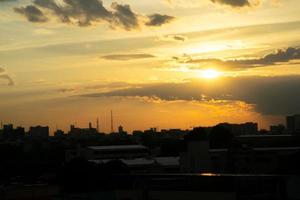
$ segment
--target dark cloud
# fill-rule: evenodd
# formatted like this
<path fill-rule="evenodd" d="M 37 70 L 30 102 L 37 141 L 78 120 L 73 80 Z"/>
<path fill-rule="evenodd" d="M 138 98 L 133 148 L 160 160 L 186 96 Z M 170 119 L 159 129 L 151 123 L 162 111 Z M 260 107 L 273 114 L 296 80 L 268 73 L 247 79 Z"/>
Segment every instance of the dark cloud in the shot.
<path fill-rule="evenodd" d="M 6 70 L 0 67 L 0 79 L 6 80 L 8 85 L 12 86 L 13 85 L 15 84 L 13 80 L 6 72 Z"/>
<path fill-rule="evenodd" d="M 113 23 L 123 27 L 125 30 L 129 30 L 134 29 L 139 27 L 139 24 L 138 15 L 134 13 L 131 9 L 129 5 L 122 5 L 115 2 L 113 4 L 112 2 L 112 7 L 115 11 L 114 16 Z"/>
<path fill-rule="evenodd" d="M 156 56 L 149 54 L 113 54 L 109 55 L 106 55 L 101 57 L 101 58 L 109 60 L 126 61 L 130 60 L 143 59 L 149 58 L 153 58 Z"/>
<path fill-rule="evenodd" d="M 15 8 L 15 11 L 25 16 L 28 21 L 35 22 L 46 22 L 48 17 L 54 17 L 59 19 L 62 23 L 75 24 L 79 26 L 89 26 L 97 22 L 105 22 L 109 23 L 110 27 L 114 29 L 118 27 L 127 30 L 139 29 L 141 21 L 140 19 L 140 15 L 132 11 L 129 5 L 125 4 L 119 4 L 114 1 L 111 5 L 111 9 L 104 8 L 103 2 L 99 0 L 63 0 L 63 4 L 57 4 L 55 0 L 34 0 L 33 4 L 25 7 Z M 170 20 L 170 16 L 165 16 L 165 21 L 161 21 L 157 20 L 157 25 L 161 25 L 165 23 Z M 159 17 L 160 16 L 164 17 L 164 15 L 155 14 Z"/>
<path fill-rule="evenodd" d="M 211 58 L 207 59 L 195 59 L 191 57 L 186 55 L 182 57 L 172 57 L 178 62 L 185 63 L 204 64 L 202 65 L 210 64 L 214 64 L 221 67 L 225 68 L 234 69 L 243 69 L 250 68 L 261 67 L 280 64 L 281 63 L 287 63 L 287 62 L 300 59 L 300 48 L 298 48 L 288 47 L 290 48 L 277 50 L 275 53 L 271 53 L 264 56 L 260 58 L 250 59 L 246 59 L 224 60 Z"/>
<path fill-rule="evenodd" d="M 279 115 L 285 115 L 300 112 L 300 76 L 286 76 L 282 77 L 229 77 L 218 80 L 218 83 L 208 86 L 204 80 L 194 80 L 182 83 L 169 83 L 147 84 L 137 87 L 115 90 L 108 92 L 88 94 L 83 97 L 110 97 L 114 96 L 125 97 L 152 97 L 159 98 L 166 101 L 172 101 L 177 100 L 206 102 L 211 100 L 241 101 L 255 105 L 256 110 L 264 114 Z"/>
<path fill-rule="evenodd" d="M 0 4 L 2 2 L 7 2 L 18 1 L 16 0 L 0 0 Z"/>
<path fill-rule="evenodd" d="M 148 16 L 149 20 L 145 25 L 150 26 L 162 26 L 163 24 L 170 23 L 173 19 L 174 21 L 175 17 L 167 15 L 155 14 Z"/>
<path fill-rule="evenodd" d="M 30 5 L 27 6 L 13 9 L 16 10 L 14 11 L 23 15 L 27 18 L 28 21 L 33 22 L 45 22 L 49 20 L 47 18 L 40 9 L 34 6 Z"/>
<path fill-rule="evenodd" d="M 66 23 L 70 23 L 74 21 L 76 23 L 80 26 L 86 26 L 91 25 L 92 21 L 103 20 L 110 18 L 111 18 L 111 13 L 104 7 L 102 2 L 97 0 L 88 0 L 90 1 L 82 0 L 64 0 L 65 5 L 64 6 L 60 6 L 53 0 L 35 0 L 34 5 L 43 9 L 47 9 L 47 10 L 52 12 L 55 16 L 59 18 L 60 21 Z"/>
<path fill-rule="evenodd" d="M 221 4 L 228 5 L 232 7 L 240 7 L 249 6 L 251 5 L 249 1 L 250 0 L 211 0 L 211 2 Z"/>
<path fill-rule="evenodd" d="M 172 38 L 177 41 L 186 41 L 187 39 L 187 37 L 180 35 L 173 35 Z"/>
<path fill-rule="evenodd" d="M 179 42 L 177 41 L 181 42 L 185 42 L 188 38 L 186 36 L 180 35 L 164 35 L 166 36 L 162 36 L 158 38 L 158 40 L 165 41 L 174 41 Z"/>

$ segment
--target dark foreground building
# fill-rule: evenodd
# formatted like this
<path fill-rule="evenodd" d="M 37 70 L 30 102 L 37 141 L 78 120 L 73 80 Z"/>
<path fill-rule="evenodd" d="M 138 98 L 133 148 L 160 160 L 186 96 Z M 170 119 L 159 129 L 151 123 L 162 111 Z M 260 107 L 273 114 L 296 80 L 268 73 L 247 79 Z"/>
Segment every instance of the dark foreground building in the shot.
<path fill-rule="evenodd" d="M 255 175 L 227 175 L 209 174 L 161 175 L 157 174 L 155 175 L 112 175 L 96 181 L 84 182 L 76 181 L 69 185 L 57 187 L 42 185 L 29 185 L 17 188 L 10 188 L 13 192 L 9 193 L 9 189 L 1 191 L 1 199 L 43 199 L 66 200 L 80 199 L 93 200 L 103 199 L 112 200 L 170 200 L 195 200 L 199 199 L 212 200 L 227 200 L 252 199 L 259 200 L 300 199 L 297 193 L 298 187 L 295 183 L 299 182 L 299 177 L 291 176 Z"/>

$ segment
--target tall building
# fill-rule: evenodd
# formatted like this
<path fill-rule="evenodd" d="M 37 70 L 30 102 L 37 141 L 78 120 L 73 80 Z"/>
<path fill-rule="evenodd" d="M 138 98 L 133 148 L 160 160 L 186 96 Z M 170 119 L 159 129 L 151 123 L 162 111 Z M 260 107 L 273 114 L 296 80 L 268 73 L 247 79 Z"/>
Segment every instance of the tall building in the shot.
<path fill-rule="evenodd" d="M 293 133 L 300 133 L 300 114 L 296 114 L 298 115 L 288 116 L 286 118 L 286 125 L 288 132 Z"/>
<path fill-rule="evenodd" d="M 118 128 L 118 132 L 121 133 L 125 132 L 124 131 L 122 126 L 119 126 Z"/>

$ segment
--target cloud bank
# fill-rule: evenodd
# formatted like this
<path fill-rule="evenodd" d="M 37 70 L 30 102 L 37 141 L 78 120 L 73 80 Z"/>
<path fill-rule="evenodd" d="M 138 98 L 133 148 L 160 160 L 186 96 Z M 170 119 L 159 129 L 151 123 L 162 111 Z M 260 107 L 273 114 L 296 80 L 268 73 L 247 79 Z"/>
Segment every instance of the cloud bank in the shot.
<path fill-rule="evenodd" d="M 90 26 L 98 22 L 107 22 L 113 29 L 117 28 L 121 28 L 129 31 L 135 29 L 139 29 L 141 24 L 148 26 L 160 26 L 167 23 L 171 22 L 174 17 L 166 15 L 156 14 L 150 15 L 147 17 L 141 15 L 134 12 L 129 5 L 125 4 L 120 4 L 113 2 L 110 9 L 104 8 L 103 2 L 99 0 L 63 0 L 63 4 L 59 4 L 54 0 L 34 0 L 32 5 L 15 8 L 15 12 L 16 12 L 24 16 L 28 21 L 33 22 L 37 22 L 41 23 L 49 21 L 49 19 L 54 17 L 63 23 L 70 24 L 75 24 L 79 26 Z M 145 23 L 143 18 L 147 19 Z"/>
<path fill-rule="evenodd" d="M 109 92 L 102 92 L 83 95 L 83 97 L 126 97 L 140 97 L 157 98 L 166 101 L 178 101 L 176 100 L 204 102 L 215 101 L 241 101 L 255 106 L 256 110 L 261 113 L 271 115 L 285 115 L 300 112 L 300 76 L 286 76 L 282 77 L 229 77 L 218 80 L 215 84 L 209 84 L 203 80 L 193 80 L 181 83 L 167 83 L 147 84 L 135 87 L 125 89 L 113 90 Z"/>
<path fill-rule="evenodd" d="M 173 57 L 173 59 L 179 63 L 180 63 L 200 64 L 198 68 L 200 68 L 204 66 L 214 64 L 212 65 L 220 66 L 221 68 L 233 70 L 238 70 L 250 68 L 262 67 L 274 65 L 277 65 L 281 63 L 287 63 L 291 61 L 299 60 L 300 58 L 300 48 L 288 47 L 290 48 L 284 49 L 280 49 L 273 53 L 271 53 L 259 58 L 245 59 L 223 60 L 216 58 L 193 58 L 189 56 L 177 57 Z"/>

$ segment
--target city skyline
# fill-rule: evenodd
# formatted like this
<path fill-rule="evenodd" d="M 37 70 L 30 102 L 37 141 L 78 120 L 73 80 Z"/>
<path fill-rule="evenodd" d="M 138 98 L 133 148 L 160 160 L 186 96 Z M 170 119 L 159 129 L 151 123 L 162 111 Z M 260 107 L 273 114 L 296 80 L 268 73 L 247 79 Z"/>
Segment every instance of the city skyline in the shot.
<path fill-rule="evenodd" d="M 260 128 L 267 128 L 271 125 L 283 123 L 285 116 L 300 112 L 300 39 L 300 14 L 298 10 L 300 2 L 296 0 L 241 0 L 237 1 L 215 0 L 157 0 L 151 1 L 115 0 L 0 0 L 0 121 L 28 127 L 35 124 L 49 125 L 52 131 L 57 127 L 67 131 L 70 124 L 76 123 L 83 128 L 92 120 L 95 127 L 98 116 L 101 130 L 108 132 L 119 125 L 124 125 L 126 130 L 143 129 L 151 127 L 186 129 L 197 125 L 210 126 L 221 122 L 240 123 L 248 121 L 258 122 Z M 111 110 L 113 110 L 115 127 L 111 127 Z"/>
<path fill-rule="evenodd" d="M 10 123 L 4 123 L 0 120 L 0 131 L 7 129 L 12 130 L 17 129 L 21 129 L 30 134 L 31 129 L 39 128 L 43 129 L 46 128 L 49 135 L 52 136 L 56 133 L 63 134 L 72 134 L 75 129 L 79 130 L 83 130 L 83 135 L 88 133 L 92 134 L 97 133 L 104 134 L 121 133 L 132 134 L 135 132 L 145 132 L 149 131 L 160 132 L 175 130 L 173 131 L 189 131 L 199 127 L 206 128 L 211 128 L 218 125 L 225 126 L 238 126 L 245 127 L 241 129 L 239 128 L 235 131 L 248 130 L 253 134 L 265 133 L 269 132 L 272 133 L 283 134 L 283 130 L 291 132 L 298 131 L 299 127 L 299 120 L 300 115 L 298 114 L 293 115 L 285 117 L 285 122 L 277 124 L 273 124 L 269 127 L 265 129 L 261 128 L 257 122 L 246 121 L 239 123 L 221 122 L 214 124 L 206 126 L 202 124 L 198 124 L 187 128 L 169 127 L 161 127 L 155 126 L 147 127 L 142 129 L 134 128 L 130 130 L 126 128 L 126 124 L 114 124 L 112 111 L 111 109 L 110 122 L 111 131 L 106 131 L 102 129 L 100 125 L 101 123 L 99 116 L 94 120 L 90 120 L 85 124 L 79 125 L 76 121 L 68 125 L 68 128 L 64 129 L 57 126 L 57 124 L 55 128 L 48 127 L 50 126 L 46 124 L 41 125 L 39 124 L 33 124 L 28 127 L 24 127 L 21 125 Z M 116 127 L 116 130 L 113 128 Z"/>

